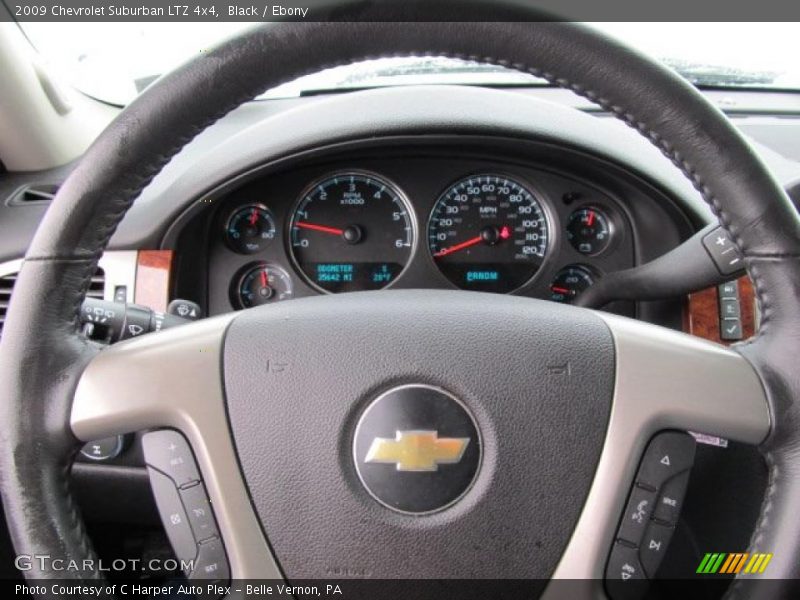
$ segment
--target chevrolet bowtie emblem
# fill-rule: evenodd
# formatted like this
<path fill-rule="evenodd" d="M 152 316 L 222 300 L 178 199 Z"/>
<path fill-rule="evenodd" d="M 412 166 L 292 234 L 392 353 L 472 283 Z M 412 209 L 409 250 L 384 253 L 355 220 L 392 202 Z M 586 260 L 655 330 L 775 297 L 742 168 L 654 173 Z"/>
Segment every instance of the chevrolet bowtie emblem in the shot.
<path fill-rule="evenodd" d="M 398 471 L 416 471 L 420 472 L 437 471 L 440 464 L 454 464 L 460 461 L 470 440 L 469 438 L 438 438 L 438 431 L 417 430 L 413 431 L 397 431 L 395 438 L 375 438 L 372 443 L 365 457 L 365 463 L 382 463 L 395 464 Z"/>

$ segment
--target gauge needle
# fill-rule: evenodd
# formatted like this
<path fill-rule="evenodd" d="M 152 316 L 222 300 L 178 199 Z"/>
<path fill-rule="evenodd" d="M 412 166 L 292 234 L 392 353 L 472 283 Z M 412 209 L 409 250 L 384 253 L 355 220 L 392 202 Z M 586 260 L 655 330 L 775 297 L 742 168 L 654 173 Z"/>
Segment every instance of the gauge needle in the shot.
<path fill-rule="evenodd" d="M 595 212 L 590 210 L 588 215 L 587 222 L 587 226 L 591 227 L 593 224 L 595 217 Z"/>
<path fill-rule="evenodd" d="M 456 252 L 470 247 L 480 243 L 483 241 L 483 237 L 479 235 L 466 241 L 444 249 L 434 254 L 434 258 L 443 257 Z"/>
<path fill-rule="evenodd" d="M 251 226 L 255 225 L 258 218 L 258 213 L 256 209 L 253 209 L 252 213 L 249 219 L 249 222 Z"/>
<path fill-rule="evenodd" d="M 342 235 L 345 231 L 342 229 L 336 228 L 305 222 L 299 221 L 294 224 L 300 228 L 312 230 L 330 234 L 335 235 Z"/>
<path fill-rule="evenodd" d="M 556 286 L 552 286 L 551 289 L 553 292 L 563 294 L 570 294 L 571 292 L 572 291 L 567 288 L 565 288 Z"/>
<path fill-rule="evenodd" d="M 265 269 L 261 271 L 261 279 L 262 287 L 266 288 L 267 286 L 268 288 L 268 275 L 266 269 Z"/>

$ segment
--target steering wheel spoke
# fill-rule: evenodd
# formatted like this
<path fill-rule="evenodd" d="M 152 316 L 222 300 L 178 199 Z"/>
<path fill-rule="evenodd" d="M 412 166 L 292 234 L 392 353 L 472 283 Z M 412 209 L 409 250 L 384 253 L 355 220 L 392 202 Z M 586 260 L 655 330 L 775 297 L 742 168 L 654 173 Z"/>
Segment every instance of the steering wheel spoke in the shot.
<path fill-rule="evenodd" d="M 754 445 L 762 442 L 770 431 L 770 420 L 766 396 L 760 380 L 754 369 L 742 355 L 731 349 L 671 330 L 608 314 L 598 312 L 612 331 L 616 353 L 616 380 L 610 420 L 595 477 L 576 528 L 553 578 L 601 581 L 620 518 L 641 457 L 649 440 L 659 431 L 672 430 L 699 432 Z"/>
<path fill-rule="evenodd" d="M 234 578 L 280 579 L 281 575 L 273 559 L 251 506 L 238 464 L 228 425 L 222 381 L 222 349 L 224 333 L 234 315 L 227 315 L 165 331 L 110 347 L 95 357 L 82 374 L 74 398 L 71 419 L 72 432 L 83 442 L 114 435 L 150 429 L 169 428 L 180 431 L 190 443 L 214 511 Z"/>

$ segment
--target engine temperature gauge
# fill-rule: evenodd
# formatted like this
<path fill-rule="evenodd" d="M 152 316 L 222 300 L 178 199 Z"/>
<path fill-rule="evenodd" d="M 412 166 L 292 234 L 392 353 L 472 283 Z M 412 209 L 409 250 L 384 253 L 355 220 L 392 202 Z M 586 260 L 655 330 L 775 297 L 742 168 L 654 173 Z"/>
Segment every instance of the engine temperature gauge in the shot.
<path fill-rule="evenodd" d="M 552 300 L 557 302 L 566 303 L 572 303 L 577 296 L 594 283 L 595 279 L 594 273 L 587 267 L 580 265 L 571 265 L 564 268 L 557 273 L 550 286 Z"/>
<path fill-rule="evenodd" d="M 293 296 L 293 288 L 290 276 L 284 269 L 269 263 L 259 263 L 247 267 L 236 276 L 231 294 L 234 305 L 240 308 L 249 308 L 288 299 Z"/>
<path fill-rule="evenodd" d="M 585 206 L 574 211 L 568 218 L 566 229 L 566 237 L 577 251 L 588 256 L 595 256 L 607 250 L 611 243 L 614 232 L 612 222 L 606 212 L 595 206 Z"/>

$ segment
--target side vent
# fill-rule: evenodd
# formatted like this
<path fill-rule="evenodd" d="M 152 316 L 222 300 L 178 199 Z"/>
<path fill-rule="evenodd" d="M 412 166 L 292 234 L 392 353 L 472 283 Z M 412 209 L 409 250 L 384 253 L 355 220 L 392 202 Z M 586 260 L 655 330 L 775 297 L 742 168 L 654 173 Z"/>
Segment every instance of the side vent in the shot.
<path fill-rule="evenodd" d="M 50 203 L 58 191 L 59 186 L 55 184 L 32 184 L 23 187 L 13 194 L 7 203 L 10 205 L 23 205 L 37 203 Z"/>
<path fill-rule="evenodd" d="M 86 295 L 91 298 L 102 299 L 104 298 L 105 279 L 104 271 L 99 267 L 92 278 L 89 288 Z"/>
<path fill-rule="evenodd" d="M 17 277 L 17 272 L 0 277 L 0 336 L 1 336 L 10 299 Z M 99 268 L 93 277 L 87 292 L 87 297 L 103 299 L 104 295 L 105 278 L 103 270 Z"/>
<path fill-rule="evenodd" d="M 0 277 L 0 336 L 2 336 L 2 331 L 11 295 L 14 285 L 16 282 L 17 274 L 13 273 L 2 277 Z"/>

